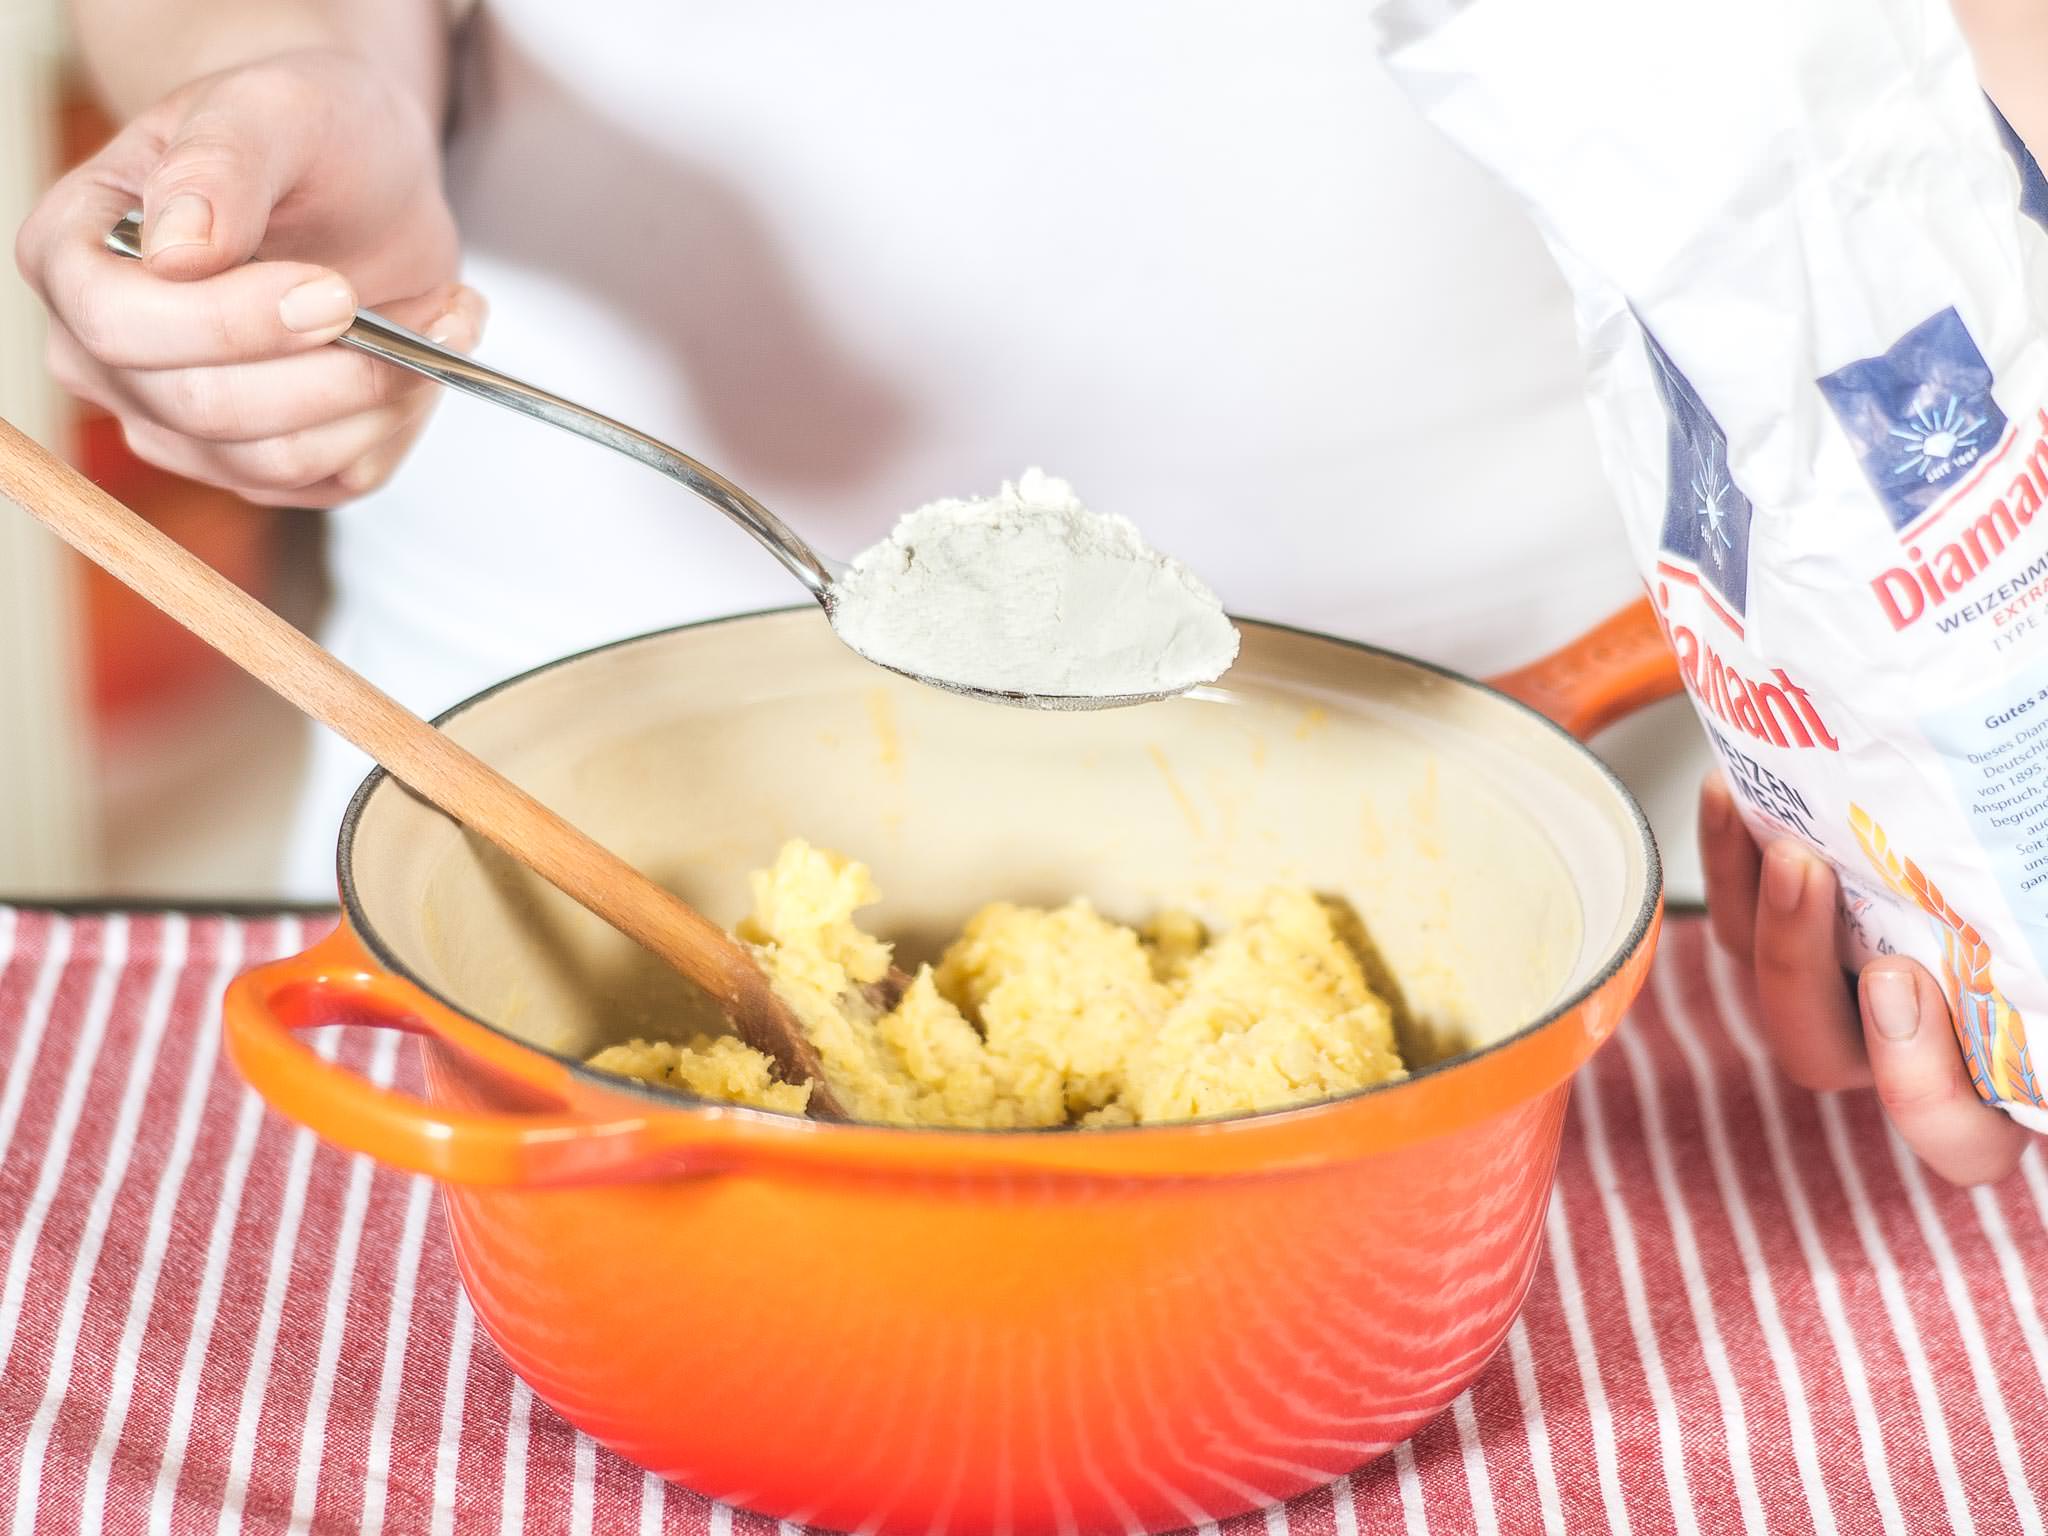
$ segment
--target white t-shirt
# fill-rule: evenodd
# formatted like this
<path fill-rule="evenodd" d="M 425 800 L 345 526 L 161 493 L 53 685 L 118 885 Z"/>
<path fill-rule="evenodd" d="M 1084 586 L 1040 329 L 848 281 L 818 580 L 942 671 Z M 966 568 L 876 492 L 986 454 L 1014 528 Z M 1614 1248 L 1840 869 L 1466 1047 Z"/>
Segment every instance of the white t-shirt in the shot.
<path fill-rule="evenodd" d="M 970 7 L 930 0 L 825 3 L 485 0 L 460 44 L 449 189 L 466 241 L 466 278 L 492 302 L 482 358 L 644 428 L 734 477 L 828 553 L 849 556 L 935 496 L 983 493 L 1037 463 L 1204 575 L 1232 611 L 1373 641 L 1479 674 L 1535 658 L 1639 591 L 1589 433 L 1566 292 L 1532 231 L 1502 193 L 1421 122 L 1376 65 L 1362 8 L 1349 0 L 1137 0 Z M 618 636 L 803 598 L 781 566 L 713 511 L 644 467 L 494 408 L 451 398 L 391 485 L 333 516 L 331 646 L 411 706 L 432 713 L 517 670 Z M 1705 752 L 1671 707 L 1604 743 L 1660 823 L 1679 896 L 1693 888 L 1689 810 Z M 323 733 L 291 856 L 290 885 L 308 898 L 331 893 L 334 828 L 365 761 Z"/>

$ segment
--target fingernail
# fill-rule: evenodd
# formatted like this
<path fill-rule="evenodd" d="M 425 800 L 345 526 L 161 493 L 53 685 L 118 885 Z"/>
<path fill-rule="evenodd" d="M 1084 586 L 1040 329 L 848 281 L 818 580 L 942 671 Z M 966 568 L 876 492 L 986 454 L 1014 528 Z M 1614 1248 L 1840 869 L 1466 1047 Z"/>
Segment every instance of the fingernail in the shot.
<path fill-rule="evenodd" d="M 294 333 L 305 334 L 346 324 L 353 317 L 355 306 L 354 295 L 346 283 L 337 278 L 323 277 L 303 283 L 287 292 L 280 301 L 279 312 L 283 324 Z"/>
<path fill-rule="evenodd" d="M 1802 899 L 1808 875 L 1808 858 L 1802 851 L 1785 844 L 1772 846 L 1766 855 L 1762 875 L 1763 894 L 1766 904 L 1779 913 L 1788 914 L 1797 909 Z"/>
<path fill-rule="evenodd" d="M 1863 995 L 1872 1025 L 1881 1038 L 1892 1041 L 1903 1041 L 1913 1037 L 1919 1025 L 1919 991 L 1914 976 L 1898 971 L 1873 971 L 1863 979 Z"/>
<path fill-rule="evenodd" d="M 424 333 L 435 344 L 461 349 L 474 344 L 480 336 L 484 306 L 483 299 L 472 290 L 462 289 L 454 304 L 428 327 Z"/>
<path fill-rule="evenodd" d="M 381 486 L 389 478 L 409 448 L 414 434 L 409 430 L 402 430 L 390 439 L 367 452 L 336 474 L 337 484 L 350 495 L 359 495 Z"/>
<path fill-rule="evenodd" d="M 341 489 L 353 495 L 362 493 L 374 487 L 383 477 L 385 468 L 383 451 L 373 450 L 337 473 L 336 480 Z"/>
<path fill-rule="evenodd" d="M 341 488 L 352 494 L 360 494 L 377 486 L 386 478 L 407 446 L 407 438 L 402 435 L 398 439 L 381 443 L 338 472 L 335 479 Z"/>
<path fill-rule="evenodd" d="M 169 200 L 145 231 L 145 257 L 174 247 L 207 244 L 214 218 L 210 204 L 202 195 L 194 193 L 180 193 Z"/>

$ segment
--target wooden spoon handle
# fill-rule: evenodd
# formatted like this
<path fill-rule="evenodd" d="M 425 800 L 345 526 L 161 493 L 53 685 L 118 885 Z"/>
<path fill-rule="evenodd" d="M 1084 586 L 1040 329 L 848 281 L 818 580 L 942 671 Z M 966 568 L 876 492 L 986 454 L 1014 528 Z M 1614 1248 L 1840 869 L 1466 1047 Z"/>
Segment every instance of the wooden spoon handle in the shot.
<path fill-rule="evenodd" d="M 58 535 L 295 706 L 352 742 L 423 797 L 658 956 L 725 1005 L 745 1039 L 774 1058 L 792 1082 L 813 1081 L 812 1109 L 830 1115 L 838 1112 L 809 1042 L 787 1014 L 749 953 L 723 930 L 530 796 L 6 421 L 0 419 L 0 488 Z"/>

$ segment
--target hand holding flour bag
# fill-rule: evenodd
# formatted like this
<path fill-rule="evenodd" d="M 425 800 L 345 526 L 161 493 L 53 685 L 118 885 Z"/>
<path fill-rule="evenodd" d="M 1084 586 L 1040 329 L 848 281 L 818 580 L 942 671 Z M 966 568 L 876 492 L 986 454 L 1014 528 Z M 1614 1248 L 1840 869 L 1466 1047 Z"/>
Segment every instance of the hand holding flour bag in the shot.
<path fill-rule="evenodd" d="M 2048 236 L 2031 216 L 2048 206 L 2048 189 L 1983 95 L 1946 0 L 1384 0 L 1375 13 L 1388 66 L 1428 117 L 1523 197 L 1573 288 L 1597 435 L 1651 599 L 1749 824 L 1761 837 L 1799 836 L 1840 872 L 1847 961 L 1904 952 L 1943 976 L 1977 1091 L 2037 1130 L 2048 1123 L 2048 547 Z"/>

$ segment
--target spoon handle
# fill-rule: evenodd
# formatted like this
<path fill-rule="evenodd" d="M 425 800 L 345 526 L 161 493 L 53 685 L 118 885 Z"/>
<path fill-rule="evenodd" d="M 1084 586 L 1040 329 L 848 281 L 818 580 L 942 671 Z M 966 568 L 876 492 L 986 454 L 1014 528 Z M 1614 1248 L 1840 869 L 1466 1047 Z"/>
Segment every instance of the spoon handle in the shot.
<path fill-rule="evenodd" d="M 0 490 L 84 554 L 295 706 L 361 748 L 407 786 L 665 961 L 722 1003 L 746 1041 L 774 1058 L 793 1082 L 813 1081 L 813 1113 L 838 1111 L 812 1051 L 749 953 L 720 928 L 559 816 L 396 700 L 5 420 L 0 420 Z"/>
<path fill-rule="evenodd" d="M 749 494 L 707 466 L 643 432 L 457 353 L 366 309 L 358 309 L 351 327 L 334 341 L 425 376 L 449 388 L 521 413 L 609 448 L 666 475 L 722 511 L 777 557 L 822 602 L 835 574 L 817 552 Z M 139 214 L 130 214 L 113 227 L 103 244 L 117 256 L 142 259 Z"/>

